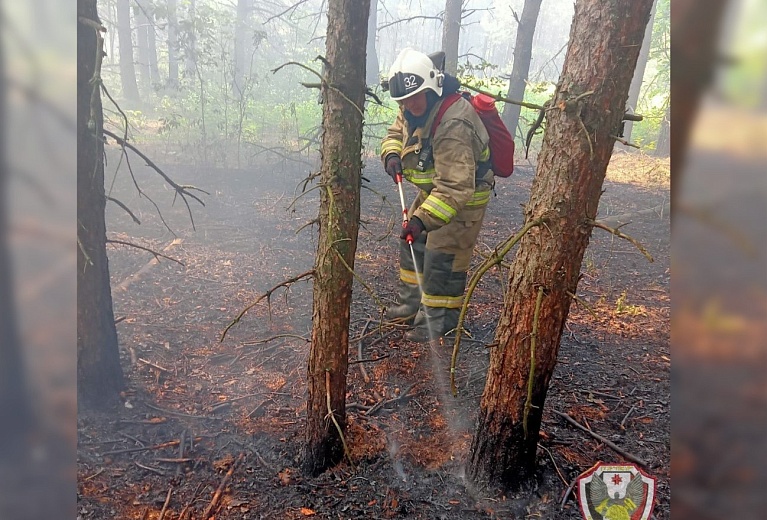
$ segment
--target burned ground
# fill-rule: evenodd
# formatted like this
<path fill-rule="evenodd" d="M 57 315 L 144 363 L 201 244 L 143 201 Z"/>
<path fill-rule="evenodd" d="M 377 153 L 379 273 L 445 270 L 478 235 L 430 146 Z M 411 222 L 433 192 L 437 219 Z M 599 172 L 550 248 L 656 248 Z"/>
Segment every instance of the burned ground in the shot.
<path fill-rule="evenodd" d="M 193 184 L 210 192 L 203 207 L 192 205 L 195 231 L 183 206 L 146 168 L 133 165 L 137 180 L 160 207 L 173 235 L 162 223 L 153 205 L 136 193 L 129 176 L 121 173 L 111 185 L 117 158 L 110 154 L 106 189 L 133 209 L 141 225 L 114 204 L 107 207 L 109 237 L 162 251 L 183 265 L 118 245 L 109 249 L 115 312 L 127 385 L 121 409 L 111 414 L 81 413 L 78 424 L 78 518 L 201 518 L 207 509 L 218 518 L 527 518 L 580 519 L 570 482 L 597 462 L 624 462 L 623 455 L 564 420 L 562 412 L 647 464 L 647 472 L 657 479 L 655 518 L 670 518 L 670 459 L 669 236 L 667 163 L 620 153 L 613 160 L 600 207 L 600 218 L 634 214 L 621 230 L 639 240 L 655 258 L 651 264 L 632 244 L 596 228 L 583 262 L 578 303 L 571 310 L 544 412 L 537 484 L 531 489 L 498 497 L 468 488 L 462 475 L 488 363 L 488 348 L 501 307 L 507 269 L 490 270 L 474 294 L 466 325 L 474 338 L 463 342 L 457 365 L 458 398 L 449 393 L 450 344 L 434 349 L 403 341 L 401 329 L 379 325 L 380 310 L 367 288 L 356 282 L 352 314 L 347 403 L 347 439 L 352 459 L 314 479 L 298 471 L 305 419 L 305 381 L 311 321 L 311 282 L 299 281 L 249 310 L 220 342 L 223 331 L 244 308 L 278 283 L 313 268 L 316 229 L 304 226 L 317 217 L 316 189 L 296 199 L 296 190 L 312 166 L 286 161 L 239 171 L 172 166 L 167 171 L 180 184 Z M 366 167 L 356 271 L 384 305 L 394 302 L 398 275 L 397 238 L 388 232 L 398 226 L 399 204 L 393 185 L 373 159 Z M 475 267 L 492 247 L 519 229 L 534 171 L 522 164 L 511 178 L 498 181 L 473 263 Z"/>

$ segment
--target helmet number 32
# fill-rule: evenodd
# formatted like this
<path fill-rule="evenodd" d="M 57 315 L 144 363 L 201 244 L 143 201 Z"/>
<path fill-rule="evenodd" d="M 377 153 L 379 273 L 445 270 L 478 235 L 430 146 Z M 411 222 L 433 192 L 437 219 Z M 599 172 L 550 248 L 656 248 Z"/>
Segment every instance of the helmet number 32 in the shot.
<path fill-rule="evenodd" d="M 404 76 L 403 80 L 406 89 L 409 90 L 413 89 L 418 87 L 418 82 L 416 76 L 411 74 L 411 75 Z"/>

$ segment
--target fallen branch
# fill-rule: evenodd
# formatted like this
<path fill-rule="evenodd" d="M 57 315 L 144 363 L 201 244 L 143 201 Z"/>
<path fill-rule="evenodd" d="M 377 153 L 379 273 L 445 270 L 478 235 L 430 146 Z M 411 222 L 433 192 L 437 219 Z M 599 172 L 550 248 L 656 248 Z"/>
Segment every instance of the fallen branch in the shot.
<path fill-rule="evenodd" d="M 131 242 L 114 239 L 107 239 L 106 242 L 108 244 L 113 244 L 122 245 L 135 248 L 141 250 L 151 253 L 155 258 L 153 259 L 159 262 L 159 258 L 164 258 L 179 264 L 179 265 L 184 266 L 185 264 L 181 261 L 168 256 L 158 252 L 151 249 Z"/>
<path fill-rule="evenodd" d="M 621 232 L 618 229 L 610 227 L 603 223 L 589 218 L 588 223 L 595 227 L 605 230 L 618 237 L 626 240 L 633 244 L 648 260 L 650 262 L 654 262 L 654 259 L 641 243 L 632 237 Z"/>
<path fill-rule="evenodd" d="M 539 286 L 535 304 L 532 329 L 530 336 L 530 369 L 528 377 L 527 392 L 526 400 L 524 405 L 523 418 L 523 431 L 526 440 L 528 434 L 528 430 L 527 426 L 529 413 L 533 407 L 532 401 L 533 387 L 535 376 L 536 361 L 535 357 L 536 351 L 536 342 L 538 334 L 538 329 L 540 312 L 544 291 L 544 286 Z"/>
<path fill-rule="evenodd" d="M 171 371 L 165 368 L 142 358 L 137 358 L 137 361 L 142 363 L 150 367 L 165 373 L 170 373 Z"/>
<path fill-rule="evenodd" d="M 254 302 L 249 305 L 239 313 L 237 317 L 225 328 L 220 338 L 220 342 L 223 342 L 228 331 L 232 327 L 240 321 L 244 314 L 254 307 L 265 298 L 266 298 L 269 303 L 272 293 L 281 287 L 288 287 L 293 283 L 305 278 L 314 276 L 315 272 L 313 268 L 312 270 L 303 273 L 282 282 L 269 289 Z"/>
<path fill-rule="evenodd" d="M 363 360 L 363 339 L 368 328 L 372 320 L 370 317 L 365 324 L 361 333 L 360 338 L 358 342 L 358 360 Z M 359 362 L 360 371 L 364 381 L 366 384 L 370 382 L 370 378 L 363 364 Z"/>
<path fill-rule="evenodd" d="M 168 442 L 150 446 L 129 448 L 117 450 L 108 451 L 101 453 L 101 456 L 129 453 L 162 449 L 167 447 L 171 447 L 179 445 L 181 441 L 179 440 L 176 440 Z M 202 440 L 202 437 L 199 437 L 194 440 Z"/>
<path fill-rule="evenodd" d="M 172 485 L 168 491 L 166 498 L 160 513 L 158 520 L 163 520 L 169 504 L 173 489 Z"/>
<path fill-rule="evenodd" d="M 645 468 L 648 468 L 648 463 L 642 459 L 624 450 L 611 441 L 582 425 L 566 413 L 560 412 L 556 410 L 552 410 L 552 412 L 561 417 L 574 426 L 587 433 L 607 446 L 628 460 L 636 463 Z"/>
<path fill-rule="evenodd" d="M 325 370 L 326 396 L 326 402 L 328 413 L 326 417 L 329 417 L 335 426 L 343 446 L 344 453 L 353 469 L 355 466 L 351 458 L 342 429 L 336 419 L 333 411 L 331 405 L 330 380 L 330 370 Z"/>
<path fill-rule="evenodd" d="M 399 396 L 389 399 L 385 400 L 381 400 L 371 407 L 364 412 L 366 416 L 371 416 L 378 412 L 382 408 L 388 405 L 397 403 L 403 399 L 408 396 L 409 392 L 417 385 L 414 383 L 401 392 Z"/>
<path fill-rule="evenodd" d="M 451 389 L 454 397 L 457 396 L 457 388 L 455 382 L 455 368 L 463 330 L 463 325 L 467 312 L 470 299 L 480 280 L 487 271 L 494 266 L 502 262 L 504 257 L 519 240 L 531 229 L 545 223 L 547 219 L 545 216 L 540 218 L 526 223 L 520 231 L 515 235 L 509 238 L 497 248 L 494 254 L 483 262 L 472 276 L 469 282 L 466 294 L 459 316 L 458 323 L 455 329 L 455 339 L 451 361 L 450 374 L 450 379 Z"/>
<path fill-rule="evenodd" d="M 203 513 L 202 520 L 208 520 L 210 517 L 212 512 L 216 507 L 224 489 L 231 477 L 237 464 L 244 459 L 245 455 L 244 453 L 240 453 L 237 459 L 234 461 L 222 480 L 215 492 L 211 501 Z"/>

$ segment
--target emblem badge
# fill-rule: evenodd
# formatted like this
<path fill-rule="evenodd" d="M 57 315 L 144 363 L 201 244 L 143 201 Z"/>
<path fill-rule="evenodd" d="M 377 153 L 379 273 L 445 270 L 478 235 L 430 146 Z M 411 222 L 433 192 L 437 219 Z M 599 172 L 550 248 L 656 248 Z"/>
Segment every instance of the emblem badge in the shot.
<path fill-rule="evenodd" d="M 655 479 L 645 474 L 634 464 L 604 464 L 600 462 L 579 478 L 577 483 L 578 495 L 578 501 L 584 520 L 648 520 L 653 510 L 655 494 Z"/>

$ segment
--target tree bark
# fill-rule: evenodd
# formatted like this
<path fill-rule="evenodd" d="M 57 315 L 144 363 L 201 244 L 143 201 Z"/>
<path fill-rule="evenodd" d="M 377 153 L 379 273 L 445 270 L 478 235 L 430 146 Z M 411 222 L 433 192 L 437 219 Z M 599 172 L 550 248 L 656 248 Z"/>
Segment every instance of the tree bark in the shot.
<path fill-rule="evenodd" d="M 140 96 L 138 90 L 134 63 L 132 33 L 131 24 L 130 0 L 117 0 L 117 12 L 118 38 L 120 61 L 120 74 L 123 97 L 127 100 L 134 103 L 140 102 Z"/>
<path fill-rule="evenodd" d="M 524 6 L 517 30 L 512 70 L 509 84 L 508 99 L 523 100 L 532 56 L 532 45 L 542 0 L 525 0 Z M 503 109 L 502 120 L 513 137 L 516 134 L 521 107 L 515 104 L 507 103 Z"/>
<path fill-rule="evenodd" d="M 366 84 L 373 87 L 380 83 L 379 72 L 379 62 L 376 50 L 377 22 L 377 10 L 378 0 L 370 0 L 370 11 L 368 21 L 367 51 L 366 68 Z"/>
<path fill-rule="evenodd" d="M 91 407 L 106 407 L 116 402 L 123 385 L 123 377 L 120 365 L 117 336 L 113 312 L 106 244 L 104 173 L 102 132 L 103 120 L 99 83 L 90 80 L 100 74 L 98 54 L 102 51 L 97 42 L 97 31 L 89 25 L 78 23 L 77 126 L 78 140 L 77 199 L 77 235 L 78 239 L 77 274 L 77 346 L 78 406 Z M 78 16 L 98 22 L 95 0 L 78 0 Z"/>
<path fill-rule="evenodd" d="M 546 225 L 534 227 L 522 239 L 509 276 L 509 287 L 496 335 L 497 347 L 492 350 L 485 389 L 481 400 L 477 428 L 472 443 L 467 474 L 473 485 L 518 487 L 534 475 L 539 432 L 547 390 L 556 362 L 561 336 L 571 303 L 569 293 L 576 294 L 581 263 L 592 229 L 589 220 L 595 218 L 606 170 L 615 142 L 612 137 L 620 126 L 630 83 L 653 0 L 577 0 L 567 54 L 552 106 L 557 108 L 548 112 L 548 124 L 529 201 L 525 208 L 525 220 L 529 223 L 545 217 Z M 535 343 L 533 379 L 528 403 L 528 386 L 531 369 L 531 337 L 535 333 Z M 543 293 L 539 309 L 537 303 L 539 290 Z M 537 314 L 538 329 L 532 329 Z"/>
<path fill-rule="evenodd" d="M 177 89 L 179 85 L 179 75 L 178 60 L 179 50 L 178 27 L 177 0 L 167 0 L 167 15 L 168 19 L 167 36 L 168 64 L 168 87 L 172 89 Z"/>
<path fill-rule="evenodd" d="M 445 66 L 445 72 L 455 75 L 457 71 L 459 42 L 462 13 L 462 0 L 446 0 L 443 25 L 442 48 L 446 55 Z"/>
<path fill-rule="evenodd" d="M 655 0 L 645 32 L 640 53 L 629 90 L 627 106 L 636 111 L 638 104 L 647 63 L 652 43 L 653 26 L 655 14 L 657 6 L 657 0 Z M 624 129 L 624 139 L 630 142 L 633 129 L 634 121 L 626 121 Z"/>
<path fill-rule="evenodd" d="M 326 80 L 330 87 L 323 87 L 323 129 L 321 181 L 320 225 L 313 294 L 313 326 L 308 372 L 307 428 L 303 468 L 308 474 L 316 475 L 339 462 L 344 454 L 342 439 L 328 412 L 328 402 L 339 428 L 344 431 L 346 423 L 345 402 L 348 353 L 350 306 L 352 294 L 354 264 L 360 215 L 361 151 L 365 79 L 359 72 L 365 66 L 368 19 L 370 0 L 330 0 L 328 4 L 327 59 Z M 329 373 L 329 389 L 325 381 Z"/>

